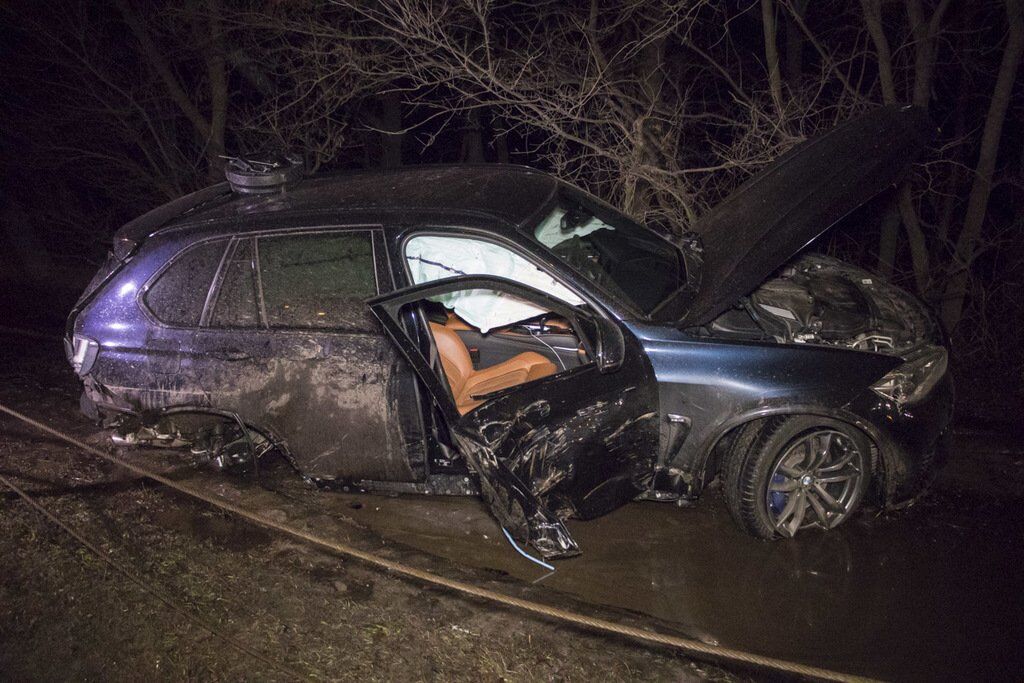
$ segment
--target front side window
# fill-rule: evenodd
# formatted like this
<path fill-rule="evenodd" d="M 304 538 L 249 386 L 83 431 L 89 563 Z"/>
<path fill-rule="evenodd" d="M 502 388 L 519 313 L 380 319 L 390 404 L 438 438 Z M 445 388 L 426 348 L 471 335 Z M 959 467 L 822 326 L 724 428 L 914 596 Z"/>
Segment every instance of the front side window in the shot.
<path fill-rule="evenodd" d="M 199 243 L 179 254 L 148 289 L 145 295 L 145 303 L 156 318 L 165 324 L 184 327 L 198 327 L 210 286 L 222 258 L 227 239 Z"/>
<path fill-rule="evenodd" d="M 488 241 L 464 237 L 429 235 L 418 235 L 407 241 L 405 255 L 412 282 L 416 284 L 447 278 L 469 275 L 490 275 L 502 277 L 534 288 L 556 297 L 574 306 L 582 304 L 582 299 L 551 276 L 520 255 L 503 246 Z M 465 321 L 484 332 L 544 314 L 546 310 L 526 301 L 493 290 L 462 290 L 439 295 L 434 300 L 452 310 Z"/>
<path fill-rule="evenodd" d="M 590 354 L 595 336 L 580 337 L 588 332 L 571 308 L 559 305 L 557 314 L 544 303 L 522 298 L 508 292 L 493 290 L 452 289 L 444 294 L 434 294 L 406 305 L 401 311 L 420 309 L 425 314 L 437 361 L 433 368 L 435 375 L 444 378 L 458 412 L 465 415 L 489 399 L 521 385 L 574 369 L 592 362 Z M 526 319 L 512 326 L 483 330 L 464 317 L 457 307 L 482 298 L 508 311 L 539 312 L 542 320 Z"/>
<path fill-rule="evenodd" d="M 675 247 L 652 231 L 620 215 L 602 212 L 599 216 L 580 204 L 566 201 L 554 209 L 531 230 L 533 238 L 553 254 L 603 289 L 646 315 L 650 314 L 683 284 L 684 276 L 679 252 Z"/>
<path fill-rule="evenodd" d="M 363 300 L 377 293 L 372 242 L 370 231 L 292 235 L 259 238 L 257 244 L 260 278 L 267 321 L 270 328 L 330 329 L 345 331 L 368 332 L 377 329 Z"/>

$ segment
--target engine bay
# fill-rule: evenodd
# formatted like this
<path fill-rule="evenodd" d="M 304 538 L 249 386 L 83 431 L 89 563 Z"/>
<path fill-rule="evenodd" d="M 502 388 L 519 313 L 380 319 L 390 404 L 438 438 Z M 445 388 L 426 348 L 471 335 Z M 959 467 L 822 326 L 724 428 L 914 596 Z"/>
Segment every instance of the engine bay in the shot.
<path fill-rule="evenodd" d="M 805 254 L 792 261 L 735 306 L 699 330 L 701 335 L 775 341 L 781 343 L 819 344 L 880 353 L 902 354 L 925 342 L 937 340 L 937 325 L 923 305 L 909 293 L 868 272 L 837 259 L 817 254 Z"/>

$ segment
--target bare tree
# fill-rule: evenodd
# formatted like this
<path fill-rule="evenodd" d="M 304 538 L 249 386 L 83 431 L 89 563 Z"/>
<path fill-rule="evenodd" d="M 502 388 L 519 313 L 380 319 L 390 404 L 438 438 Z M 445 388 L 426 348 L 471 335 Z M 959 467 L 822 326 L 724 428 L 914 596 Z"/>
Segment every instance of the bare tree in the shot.
<path fill-rule="evenodd" d="M 531 4 L 478 1 L 454 4 L 401 0 L 372 5 L 342 0 L 338 4 L 359 19 L 340 25 L 320 25 L 318 35 L 334 35 L 339 46 L 356 40 L 377 59 L 357 64 L 367 81 L 398 83 L 407 106 L 425 112 L 418 124 L 436 131 L 438 122 L 473 120 L 481 110 L 503 124 L 504 132 L 524 141 L 530 155 L 562 176 L 594 191 L 639 218 L 684 227 L 715 198 L 708 181 L 719 171 L 735 170 L 737 179 L 803 137 L 803 121 L 816 102 L 803 109 L 790 103 L 782 124 L 782 98 L 761 90 L 749 92 L 737 84 L 724 94 L 718 86 L 730 71 L 691 37 L 722 19 L 711 2 L 620 0 L 612 5 L 595 1 Z"/>
<path fill-rule="evenodd" d="M 37 155 L 40 164 L 88 169 L 99 187 L 116 187 L 122 196 L 173 198 L 219 175 L 229 111 L 228 72 L 219 9 L 213 0 L 203 5 L 146 14 L 144 19 L 127 0 L 116 0 L 114 11 L 103 5 L 68 0 L 48 6 L 48 11 L 29 14 L 24 29 L 46 67 L 42 72 L 52 100 L 64 104 L 22 113 L 23 121 L 40 131 Z"/>
<path fill-rule="evenodd" d="M 401 163 L 402 100 L 389 75 L 377 78 L 368 65 L 391 61 L 392 56 L 380 52 L 380 42 L 358 31 L 359 16 L 338 5 L 314 6 L 283 3 L 264 6 L 257 11 L 241 10 L 225 13 L 225 19 L 236 37 L 230 57 L 236 71 L 254 93 L 236 108 L 234 124 L 237 150 L 256 151 L 270 145 L 303 152 L 309 171 L 354 160 L 365 165 L 396 165 Z"/>
<path fill-rule="evenodd" d="M 211 179 L 217 179 L 222 168 L 228 105 L 227 69 L 219 3 L 215 0 L 207 0 L 202 11 L 191 11 L 184 17 L 192 24 L 197 58 L 205 68 L 206 79 L 201 86 L 206 92 L 200 98 L 191 95 L 168 59 L 166 51 L 157 44 L 149 26 L 141 20 L 128 0 L 114 0 L 124 21 L 138 45 L 140 55 L 158 77 L 164 88 L 166 96 L 181 112 L 193 128 L 206 162 L 208 174 Z M 207 113 L 200 111 L 200 100 L 205 101 Z"/>
<path fill-rule="evenodd" d="M 945 291 L 942 309 L 942 318 L 948 329 L 953 329 L 959 323 L 968 289 L 971 265 L 977 253 L 990 194 L 1005 118 L 1024 49 L 1024 19 L 1021 0 L 1004 0 L 1008 27 L 1007 38 L 985 121 L 973 180 L 964 219 L 964 224 L 956 243 L 954 268 Z"/>
<path fill-rule="evenodd" d="M 218 177 L 222 154 L 274 145 L 303 150 L 311 170 L 357 165 L 397 165 L 417 158 L 526 160 L 594 192 L 640 219 L 681 230 L 746 177 L 796 143 L 872 106 L 904 102 L 929 107 L 944 124 L 939 142 L 900 188 L 868 239 L 858 240 L 863 259 L 942 306 L 946 325 L 955 326 L 973 295 L 974 265 L 997 230 L 987 210 L 990 193 L 998 183 L 1002 133 L 1014 92 L 1023 47 L 1020 0 L 1003 0 L 1005 7 L 943 0 L 864 0 L 854 5 L 836 0 L 750 0 L 737 6 L 703 0 L 544 0 L 532 4 L 509 0 L 390 0 L 379 2 L 217 4 L 217 0 L 146 8 L 130 0 L 111 0 L 112 5 L 58 0 L 51 18 L 35 25 L 36 39 L 50 49 L 52 86 L 76 105 L 73 113 L 55 107 L 38 114 L 40 128 L 88 130 L 88 135 L 56 135 L 47 143 L 48 163 L 87 165 L 96 182 L 151 198 L 173 196 Z M 981 25 L 1006 18 L 999 65 L 977 43 Z M 115 45 L 132 53 L 133 59 L 111 59 L 103 49 Z M 980 131 L 970 123 L 980 106 L 985 112 Z M 984 102 L 972 93 L 992 88 Z"/>
<path fill-rule="evenodd" d="M 777 43 L 777 20 L 773 0 L 761 0 L 761 20 L 764 38 L 766 65 L 771 96 L 777 112 L 781 114 L 784 108 L 783 102 L 782 81 L 779 53 Z"/>
<path fill-rule="evenodd" d="M 501 6 L 483 2 L 452 9 L 440 9 L 413 2 L 397 2 L 365 13 L 403 60 L 390 67 L 409 82 L 410 89 L 442 98 L 429 102 L 420 94 L 415 102 L 436 110 L 436 116 L 482 108 L 495 112 L 513 131 L 532 141 L 533 151 L 564 176 L 591 187 L 641 218 L 663 211 L 692 216 L 691 192 L 676 159 L 686 98 L 665 75 L 668 66 L 664 49 L 666 39 L 684 23 L 681 3 L 624 3 L 614 12 L 604 13 L 596 1 L 586 5 L 538 5 L 536 16 L 518 16 L 514 22 L 503 17 Z M 534 27 L 544 20 L 550 29 L 539 33 Z"/>

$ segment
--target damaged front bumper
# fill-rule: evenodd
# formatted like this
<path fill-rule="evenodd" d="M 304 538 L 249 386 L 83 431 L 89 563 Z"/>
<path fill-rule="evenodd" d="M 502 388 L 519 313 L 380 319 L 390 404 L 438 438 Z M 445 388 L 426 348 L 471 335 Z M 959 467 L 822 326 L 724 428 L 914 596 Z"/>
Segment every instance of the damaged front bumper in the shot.
<path fill-rule="evenodd" d="M 867 422 L 878 449 L 880 491 L 884 505 L 888 508 L 903 507 L 913 502 L 926 488 L 946 455 L 946 438 L 952 418 L 954 399 L 954 386 L 951 374 L 947 371 L 927 394 L 912 404 L 902 405 L 868 389 L 851 403 L 849 409 Z"/>

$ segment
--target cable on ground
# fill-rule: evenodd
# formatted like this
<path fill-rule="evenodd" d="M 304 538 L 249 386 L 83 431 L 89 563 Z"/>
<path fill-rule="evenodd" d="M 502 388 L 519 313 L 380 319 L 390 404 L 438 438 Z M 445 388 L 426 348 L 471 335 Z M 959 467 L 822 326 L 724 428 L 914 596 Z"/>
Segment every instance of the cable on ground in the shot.
<path fill-rule="evenodd" d="M 689 638 L 643 629 L 513 596 L 452 579 L 381 557 L 348 544 L 318 537 L 305 530 L 293 528 L 191 487 L 107 453 L 0 404 L 0 412 L 4 413 L 111 463 L 256 524 L 323 549 L 351 557 L 384 570 L 424 583 L 440 586 L 465 595 L 597 631 L 673 648 L 690 656 L 745 665 L 808 678 L 844 682 L 863 682 L 871 679 L 712 644 Z"/>
<path fill-rule="evenodd" d="M 142 578 L 111 558 L 74 528 L 67 524 L 39 503 L 5 476 L 0 475 L 0 483 L 16 494 L 36 511 L 60 528 L 111 568 L 138 586 L 146 593 L 204 631 L 241 652 L 293 678 L 300 679 L 306 677 L 302 673 L 269 658 L 257 651 L 219 631 L 215 625 L 196 615 L 169 596 L 153 588 Z"/>

